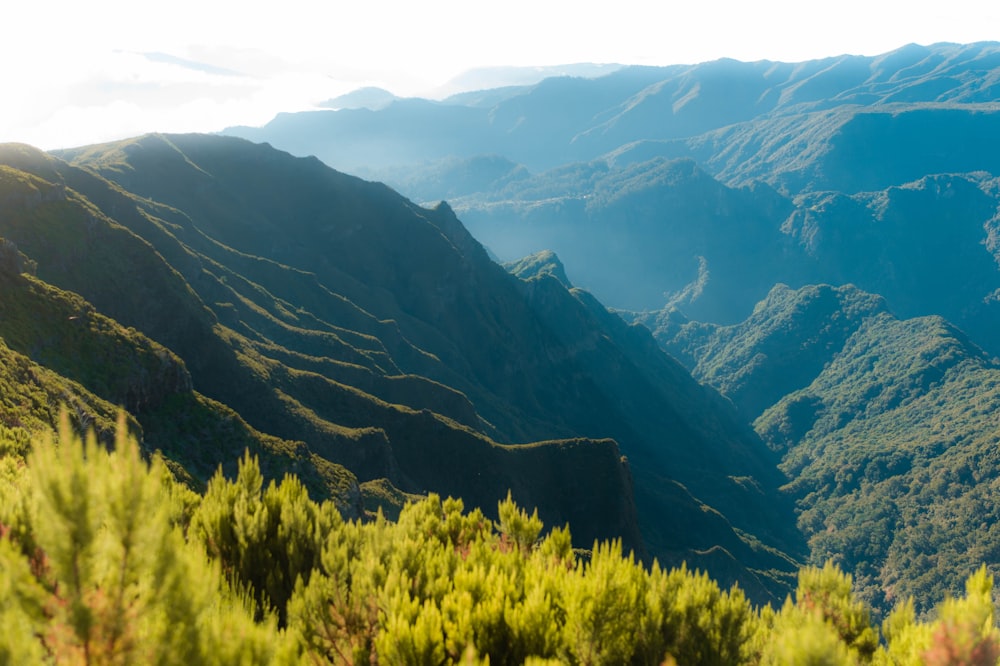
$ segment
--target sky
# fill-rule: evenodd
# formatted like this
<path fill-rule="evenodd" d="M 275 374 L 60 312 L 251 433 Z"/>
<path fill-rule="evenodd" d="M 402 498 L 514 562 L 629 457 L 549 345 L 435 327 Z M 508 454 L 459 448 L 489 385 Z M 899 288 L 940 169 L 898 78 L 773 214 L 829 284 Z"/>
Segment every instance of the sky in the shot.
<path fill-rule="evenodd" d="M 47 150 L 116 140 L 150 132 L 212 132 L 234 125 L 263 125 L 279 112 L 304 110 L 362 86 L 380 86 L 402 96 L 433 96 L 454 77 L 473 68 L 503 66 L 546 66 L 585 62 L 654 65 L 691 64 L 727 57 L 745 61 L 768 60 L 791 62 L 846 54 L 879 55 L 909 43 L 1000 41 L 1000 4 L 994 0 L 841 0 L 821 3 L 798 0 L 628 0 L 601 3 L 585 0 L 509 0 L 487 3 L 476 0 L 244 0 L 240 3 L 216 0 L 15 0 L 4 4 L 0 42 L 0 142 L 19 141 Z"/>

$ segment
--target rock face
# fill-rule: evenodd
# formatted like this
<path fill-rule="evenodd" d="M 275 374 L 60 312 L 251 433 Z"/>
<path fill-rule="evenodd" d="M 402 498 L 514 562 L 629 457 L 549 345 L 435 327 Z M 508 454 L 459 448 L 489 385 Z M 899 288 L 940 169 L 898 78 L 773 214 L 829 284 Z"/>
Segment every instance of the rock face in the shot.
<path fill-rule="evenodd" d="M 8 276 L 16 276 L 26 272 L 32 273 L 35 268 L 32 262 L 23 254 L 18 249 L 15 243 L 6 239 L 0 239 L 0 272 L 4 273 Z"/>

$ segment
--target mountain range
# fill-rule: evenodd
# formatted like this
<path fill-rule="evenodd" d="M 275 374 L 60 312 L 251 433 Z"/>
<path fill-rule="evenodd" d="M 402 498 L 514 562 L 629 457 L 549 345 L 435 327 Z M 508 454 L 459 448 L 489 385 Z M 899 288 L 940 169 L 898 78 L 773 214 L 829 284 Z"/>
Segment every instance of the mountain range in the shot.
<path fill-rule="evenodd" d="M 1000 183 L 997 156 L 1000 44 L 908 46 L 878 57 L 843 56 L 801 63 L 716 61 L 692 66 L 575 68 L 575 74 L 430 100 L 402 99 L 371 89 L 329 103 L 330 110 L 281 115 L 262 128 L 232 128 L 221 135 L 154 135 L 48 153 L 18 143 L 0 146 L 0 413 L 6 440 L 55 426 L 64 407 L 75 424 L 110 442 L 119 408 L 147 454 L 158 450 L 175 476 L 200 491 L 218 468 L 232 478 L 245 451 L 257 456 L 267 480 L 297 474 L 315 499 L 332 499 L 347 517 L 396 516 L 407 500 L 432 493 L 455 496 L 492 516 L 507 493 L 552 527 L 568 523 L 578 550 L 615 537 L 643 561 L 705 569 L 723 585 L 737 583 L 758 603 L 783 601 L 801 564 L 832 561 L 853 572 L 859 593 L 879 614 L 912 595 L 920 613 L 958 588 L 980 564 L 1000 562 L 1000 535 L 991 497 L 1000 472 L 996 460 Z"/>
<path fill-rule="evenodd" d="M 628 325 L 587 294 L 545 274 L 516 277 L 492 261 L 445 204 L 423 209 L 387 188 L 265 146 L 227 137 L 153 135 L 49 155 L 25 146 L 7 145 L 0 153 L 5 181 L 0 231 L 9 257 L 0 334 L 17 357 L 76 383 L 73 399 L 101 407 L 80 411 L 79 425 L 109 422 L 109 405 L 122 405 L 133 415 L 148 449 L 157 449 L 197 488 L 220 466 L 233 471 L 242 446 L 267 457 L 265 471 L 273 477 L 292 470 L 314 480 L 309 489 L 334 499 L 351 515 L 398 510 L 399 498 L 434 491 L 491 511 L 508 491 L 552 524 L 570 523 L 578 547 L 615 536 L 643 557 L 708 566 L 764 600 L 781 594 L 801 552 L 789 504 L 779 498 L 777 460 L 725 399 L 699 384 L 658 346 L 646 327 Z M 53 422 L 51 406 L 38 420 Z"/>
<path fill-rule="evenodd" d="M 998 45 L 994 41 L 971 44 L 909 45 L 876 57 L 844 55 L 798 63 L 723 60 L 665 67 L 622 67 L 601 77 L 553 76 L 533 85 L 504 87 L 440 100 L 403 99 L 378 110 L 359 108 L 280 115 L 262 128 L 236 127 L 225 132 L 268 142 L 291 152 L 313 154 L 336 168 L 372 170 L 430 162 L 443 157 L 468 158 L 484 154 L 502 155 L 536 173 L 572 162 L 587 162 L 612 153 L 632 161 L 645 161 L 654 156 L 692 156 L 726 181 L 773 180 L 813 171 L 861 156 L 862 137 L 882 136 L 869 150 L 907 145 L 913 152 L 893 152 L 894 166 L 911 168 L 910 180 L 927 172 L 927 160 L 951 167 L 932 171 L 968 171 L 976 159 L 992 160 L 991 136 L 979 133 L 975 122 L 966 125 L 965 136 L 978 136 L 982 140 L 961 150 L 939 150 L 964 134 L 927 131 L 958 113 L 969 112 L 974 119 L 989 124 L 1000 87 Z M 934 142 L 905 143 L 917 131 Z"/>
<path fill-rule="evenodd" d="M 912 594 L 923 611 L 943 593 L 955 594 L 978 562 L 996 563 L 995 519 L 986 501 L 995 478 L 994 372 L 1000 354 L 998 284 L 1000 43 L 911 45 L 874 57 L 846 55 L 799 63 L 718 61 L 667 67 L 625 67 L 597 78 L 562 77 L 440 101 L 400 100 L 382 108 L 281 115 L 262 128 L 232 128 L 226 131 L 384 181 L 425 206 L 444 200 L 488 251 L 518 276 L 543 276 L 584 289 L 632 325 L 640 324 L 701 383 L 720 392 L 780 460 L 782 499 L 793 501 L 810 563 L 832 559 L 853 571 L 864 597 L 881 613 Z"/>

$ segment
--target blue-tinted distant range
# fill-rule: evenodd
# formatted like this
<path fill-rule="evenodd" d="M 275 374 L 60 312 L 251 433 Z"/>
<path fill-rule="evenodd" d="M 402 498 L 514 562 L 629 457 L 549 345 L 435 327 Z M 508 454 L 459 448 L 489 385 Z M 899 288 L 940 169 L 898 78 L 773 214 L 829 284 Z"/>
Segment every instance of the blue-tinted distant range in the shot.
<path fill-rule="evenodd" d="M 0 80 L 6 104 L 0 105 L 0 141 L 21 141 L 46 149 L 71 147 L 157 131 L 215 131 L 231 125 L 262 125 L 279 112 L 316 108 L 360 88 L 379 88 L 393 95 L 437 98 L 467 90 L 531 83 L 554 73 L 594 75 L 607 69 L 577 63 L 661 65 L 692 64 L 724 58 L 794 62 L 842 54 L 879 55 L 909 43 L 976 42 L 1000 37 L 1000 12 L 994 2 L 975 0 L 931 4 L 853 0 L 821 5 L 783 0 L 664 3 L 624 0 L 611 5 L 515 0 L 493 5 L 448 0 L 335 3 L 289 0 L 279 6 L 226 2 L 97 0 L 87 3 L 59 0 L 48 3 L 16 3 L 4 9 L 5 37 L 0 43 Z"/>
<path fill-rule="evenodd" d="M 597 78 L 550 78 L 540 83 L 451 96 L 443 103 L 414 99 L 386 102 L 385 93 L 369 89 L 338 102 L 340 110 L 282 114 L 262 127 L 230 127 L 224 132 L 303 156 L 312 155 L 342 171 L 386 183 L 409 198 L 432 207 L 444 199 L 470 232 L 501 261 L 514 262 L 546 249 L 556 252 L 569 280 L 612 308 L 729 324 L 745 319 L 775 285 L 851 284 L 885 297 L 896 315 L 943 314 L 993 353 L 1000 353 L 995 332 L 1000 326 L 1000 201 L 995 176 L 1000 169 L 1000 41 L 969 44 L 909 45 L 878 56 L 838 56 L 791 64 L 727 60 L 663 67 L 626 67 Z M 369 109 L 342 108 L 365 101 Z"/>

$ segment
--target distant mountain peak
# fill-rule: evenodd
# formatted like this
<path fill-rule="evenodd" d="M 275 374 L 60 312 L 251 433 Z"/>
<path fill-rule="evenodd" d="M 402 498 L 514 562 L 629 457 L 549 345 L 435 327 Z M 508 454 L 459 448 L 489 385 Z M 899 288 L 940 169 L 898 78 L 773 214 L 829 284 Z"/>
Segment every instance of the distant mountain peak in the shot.
<path fill-rule="evenodd" d="M 555 278 L 567 288 L 572 288 L 572 284 L 566 275 L 564 266 L 555 253 L 550 250 L 543 250 L 516 261 L 504 263 L 503 266 L 511 273 L 521 279 L 526 280 L 543 276 L 550 276 Z"/>
<path fill-rule="evenodd" d="M 599 64 L 591 63 L 576 63 L 572 64 L 541 66 L 502 66 L 474 68 L 461 73 L 442 86 L 431 92 L 431 97 L 444 98 L 458 93 L 502 87 L 533 85 L 547 78 L 563 76 L 586 78 L 596 78 L 622 69 L 625 65 L 614 63 Z"/>
<path fill-rule="evenodd" d="M 400 98 L 388 90 L 373 86 L 369 86 L 356 89 L 350 92 L 328 100 L 319 104 L 319 107 L 327 109 L 355 109 L 364 108 L 372 110 L 382 109 Z"/>

